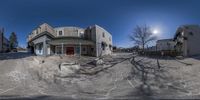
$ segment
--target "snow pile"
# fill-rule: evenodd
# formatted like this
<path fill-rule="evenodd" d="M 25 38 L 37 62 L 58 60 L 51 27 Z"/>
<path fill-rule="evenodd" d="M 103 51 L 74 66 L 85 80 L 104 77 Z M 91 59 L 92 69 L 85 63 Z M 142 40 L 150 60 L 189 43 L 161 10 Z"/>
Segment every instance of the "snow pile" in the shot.
<path fill-rule="evenodd" d="M 80 65 L 75 63 L 68 63 L 64 62 L 66 63 L 61 63 L 59 67 L 60 71 L 59 69 L 59 75 L 62 77 L 70 76 L 75 74 L 80 68 Z"/>

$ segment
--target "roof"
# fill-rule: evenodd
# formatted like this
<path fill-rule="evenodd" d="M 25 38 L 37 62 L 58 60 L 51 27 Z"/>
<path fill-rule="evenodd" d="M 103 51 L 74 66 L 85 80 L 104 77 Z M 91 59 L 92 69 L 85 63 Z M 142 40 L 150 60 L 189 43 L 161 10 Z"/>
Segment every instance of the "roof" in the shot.
<path fill-rule="evenodd" d="M 54 28 L 55 30 L 60 29 L 80 29 L 84 30 L 84 28 L 73 26 L 63 26 L 61 27 L 56 27 Z"/>
<path fill-rule="evenodd" d="M 95 42 L 88 40 L 83 39 L 74 37 L 64 37 L 60 38 L 56 38 L 48 42 L 49 44 L 54 45 L 59 45 L 63 43 L 63 44 L 67 44 L 78 45 L 81 43 L 81 45 L 94 45 L 95 43 Z"/>
<path fill-rule="evenodd" d="M 173 39 L 160 39 L 162 40 L 157 40 L 157 42 L 162 42 L 173 41 Z"/>
<path fill-rule="evenodd" d="M 30 42 L 42 36 L 47 35 L 49 37 L 54 38 L 54 36 L 50 33 L 46 31 L 44 32 L 43 32 L 37 35 L 27 42 Z"/>

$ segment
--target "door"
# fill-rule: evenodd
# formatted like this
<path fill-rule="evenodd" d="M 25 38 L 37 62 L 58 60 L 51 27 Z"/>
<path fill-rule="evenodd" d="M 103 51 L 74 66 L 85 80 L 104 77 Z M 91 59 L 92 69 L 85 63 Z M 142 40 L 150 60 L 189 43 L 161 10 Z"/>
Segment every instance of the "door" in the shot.
<path fill-rule="evenodd" d="M 50 46 L 48 46 L 47 49 L 47 54 L 50 55 Z"/>
<path fill-rule="evenodd" d="M 66 54 L 69 55 L 74 55 L 74 47 L 67 47 L 66 50 Z"/>

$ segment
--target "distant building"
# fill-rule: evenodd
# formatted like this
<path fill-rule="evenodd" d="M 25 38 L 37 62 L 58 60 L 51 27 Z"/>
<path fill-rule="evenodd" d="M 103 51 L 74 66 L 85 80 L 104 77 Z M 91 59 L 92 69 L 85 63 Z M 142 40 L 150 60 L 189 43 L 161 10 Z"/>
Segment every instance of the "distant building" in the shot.
<path fill-rule="evenodd" d="M 150 51 L 156 51 L 156 46 L 150 46 L 152 47 L 148 47 L 147 50 Z"/>
<path fill-rule="evenodd" d="M 97 25 L 90 26 L 85 29 L 77 27 L 62 27 L 54 28 L 49 25 L 45 23 L 38 27 L 30 33 L 27 39 L 28 43 L 28 47 L 37 55 L 44 55 L 44 56 L 57 54 L 76 55 L 85 55 L 96 56 L 107 55 L 112 53 L 112 35 L 104 29 L 101 27 Z"/>
<path fill-rule="evenodd" d="M 175 34 L 174 39 L 176 46 L 175 45 L 176 50 L 180 52 L 183 56 L 189 56 L 196 55 L 200 54 L 200 27 L 199 25 L 183 25 L 179 27 L 178 28 Z"/>
<path fill-rule="evenodd" d="M 0 30 L 0 52 L 5 52 L 9 51 L 9 40 L 8 39 L 4 37 L 4 29 L 2 27 Z"/>
<path fill-rule="evenodd" d="M 159 40 L 156 42 L 157 50 L 158 51 L 172 50 L 174 50 L 175 42 L 174 43 L 173 39 L 163 39 Z M 154 47 L 154 49 L 155 49 L 155 48 Z"/>

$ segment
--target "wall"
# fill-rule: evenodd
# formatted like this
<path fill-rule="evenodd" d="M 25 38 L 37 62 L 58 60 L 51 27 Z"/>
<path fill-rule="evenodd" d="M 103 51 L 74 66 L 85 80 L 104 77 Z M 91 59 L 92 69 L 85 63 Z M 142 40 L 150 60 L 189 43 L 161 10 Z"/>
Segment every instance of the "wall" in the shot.
<path fill-rule="evenodd" d="M 0 52 L 2 52 L 3 43 L 2 39 L 3 41 L 3 32 L 2 34 L 0 29 Z"/>
<path fill-rule="evenodd" d="M 37 54 L 42 55 L 46 56 L 47 54 L 47 48 L 49 45 L 45 42 L 49 40 L 51 40 L 45 35 L 43 36 L 42 36 L 34 40 L 33 42 L 35 46 L 34 45 L 35 49 L 35 54 L 38 48 L 36 46 L 37 44 L 41 44 L 42 42 L 42 47 L 43 45 L 42 49 L 43 47 L 42 52 L 43 53 L 39 53 Z"/>
<path fill-rule="evenodd" d="M 97 25 L 93 26 L 95 27 L 96 33 L 96 44 L 97 56 L 102 55 L 107 55 L 112 53 L 112 46 L 110 49 L 109 45 L 113 46 L 112 45 L 112 35 L 104 29 L 101 27 Z M 106 45 L 104 50 L 103 51 L 102 42 L 106 43 L 107 45 L 107 47 Z M 103 36 L 104 33 L 104 38 Z"/>
<path fill-rule="evenodd" d="M 200 45 L 199 47 L 200 43 L 200 27 L 192 27 L 189 29 L 185 30 L 185 33 L 184 31 L 186 38 L 187 36 L 187 42 L 186 40 L 187 46 L 187 51 L 185 51 L 189 54 L 187 54 L 188 56 L 200 54 Z M 193 34 L 190 33 L 191 31 L 192 33 Z"/>
<path fill-rule="evenodd" d="M 63 36 L 74 37 L 81 37 L 81 33 L 82 35 L 84 33 L 84 29 L 76 27 L 58 27 L 60 28 L 55 28 L 55 32 L 57 37 L 63 37 L 58 35 L 60 30 L 61 31 L 63 32 Z"/>
<path fill-rule="evenodd" d="M 174 50 L 175 43 L 171 40 L 159 40 L 158 42 L 157 40 L 156 47 L 157 45 L 157 49 L 158 51 L 165 50 Z"/>

